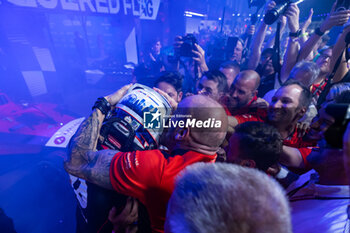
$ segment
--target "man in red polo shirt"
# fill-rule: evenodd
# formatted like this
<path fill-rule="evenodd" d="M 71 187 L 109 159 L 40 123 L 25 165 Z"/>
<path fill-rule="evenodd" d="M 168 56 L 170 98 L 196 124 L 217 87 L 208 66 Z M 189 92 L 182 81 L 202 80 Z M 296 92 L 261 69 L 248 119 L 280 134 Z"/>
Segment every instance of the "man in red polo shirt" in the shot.
<path fill-rule="evenodd" d="M 310 146 L 314 146 L 314 143 L 304 142 L 302 138 L 298 137 L 298 133 L 296 127 L 298 121 L 305 113 L 311 101 L 312 96 L 309 90 L 296 80 L 290 80 L 277 90 L 272 100 L 267 112 L 267 116 L 257 115 L 256 119 L 248 117 L 246 121 L 263 121 L 275 127 L 281 135 L 283 139 L 283 153 L 280 159 L 280 162 L 287 166 L 296 167 L 304 167 L 306 163 L 306 157 L 310 154 L 311 150 Z M 237 119 L 234 126 L 240 123 Z"/>
<path fill-rule="evenodd" d="M 239 124 L 249 121 L 262 121 L 263 118 L 266 117 L 267 102 L 257 97 L 258 89 L 260 82 L 260 77 L 258 73 L 252 70 L 246 70 L 239 73 L 230 87 L 230 91 L 229 95 L 225 96 L 220 99 L 220 103 L 223 105 L 228 116 L 229 125 L 227 139 L 228 140 L 231 135 L 234 131 L 234 127 Z"/>
<path fill-rule="evenodd" d="M 170 152 L 158 150 L 126 152 L 121 152 L 110 150 L 94 151 L 100 128 L 105 116 L 99 108 L 95 108 L 91 116 L 83 122 L 71 143 L 71 149 L 68 160 L 64 164 L 66 171 L 74 175 L 105 188 L 113 189 L 120 193 L 137 198 L 145 205 L 150 216 L 152 231 L 157 232 L 163 232 L 167 203 L 174 188 L 174 180 L 177 174 L 188 165 L 198 162 L 214 162 L 216 158 L 216 153 L 225 137 L 227 129 L 227 115 L 219 103 L 206 96 L 198 95 L 186 98 L 180 102 L 170 125 L 169 129 L 166 133 L 163 141 Z M 111 106 L 115 106 L 130 86 L 125 86 L 114 94 L 104 97 Z M 188 120 L 195 124 L 179 123 Z"/>
<path fill-rule="evenodd" d="M 230 88 L 230 92 L 229 96 L 224 97 L 221 102 L 225 106 L 227 114 L 231 116 L 234 116 L 234 120 L 239 124 L 248 121 L 252 121 L 262 117 L 260 115 L 262 114 L 266 116 L 266 109 L 267 105 L 265 101 L 262 100 L 257 97 L 258 89 L 260 82 L 260 77 L 258 73 L 252 70 L 246 70 L 241 72 L 240 72 L 232 84 Z M 265 107 L 261 112 L 260 105 L 261 104 Z"/>

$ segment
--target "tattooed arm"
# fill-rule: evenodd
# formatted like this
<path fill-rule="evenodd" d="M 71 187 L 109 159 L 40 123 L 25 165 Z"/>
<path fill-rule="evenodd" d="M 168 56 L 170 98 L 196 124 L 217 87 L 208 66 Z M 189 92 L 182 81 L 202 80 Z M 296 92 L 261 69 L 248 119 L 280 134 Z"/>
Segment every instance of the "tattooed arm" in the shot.
<path fill-rule="evenodd" d="M 90 117 L 83 122 L 73 139 L 72 139 L 69 156 L 68 160 L 64 163 L 65 170 L 69 173 L 75 176 L 79 177 L 103 187 L 112 189 L 109 178 L 109 171 L 110 163 L 113 157 L 118 151 L 107 150 L 95 151 L 96 146 L 99 133 L 104 117 L 104 115 L 98 110 L 94 110 Z"/>
<path fill-rule="evenodd" d="M 100 130 L 105 116 L 101 112 L 99 109 L 95 109 L 89 118 L 84 121 L 80 127 L 72 140 L 68 160 L 64 162 L 64 167 L 67 172 L 73 175 L 84 179 L 90 182 L 106 188 L 112 189 L 112 187 L 109 176 L 109 170 L 111 161 L 113 157 L 118 151 L 110 150 L 95 151 L 96 146 Z M 111 95 L 105 97 L 112 106 L 115 106 L 131 85 L 127 85 Z"/>

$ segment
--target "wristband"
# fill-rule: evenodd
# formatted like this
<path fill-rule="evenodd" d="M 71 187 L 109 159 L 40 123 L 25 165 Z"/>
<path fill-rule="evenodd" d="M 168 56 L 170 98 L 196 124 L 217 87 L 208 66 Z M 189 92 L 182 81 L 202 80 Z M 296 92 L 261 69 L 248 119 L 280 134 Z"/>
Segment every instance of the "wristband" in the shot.
<path fill-rule="evenodd" d="M 319 36 L 323 36 L 325 33 L 326 32 L 322 32 L 320 29 L 320 27 L 319 27 L 315 29 L 315 34 Z"/>
<path fill-rule="evenodd" d="M 298 37 L 305 37 L 309 35 L 309 33 L 307 32 L 303 33 Z"/>
<path fill-rule="evenodd" d="M 290 32 L 289 35 L 289 37 L 299 37 L 301 33 L 301 29 L 299 29 L 294 33 Z"/>
<path fill-rule="evenodd" d="M 103 115 L 107 115 L 107 113 L 111 110 L 111 106 L 109 102 L 103 97 L 99 97 L 92 108 L 92 110 L 96 109 L 96 108 L 100 110 Z"/>

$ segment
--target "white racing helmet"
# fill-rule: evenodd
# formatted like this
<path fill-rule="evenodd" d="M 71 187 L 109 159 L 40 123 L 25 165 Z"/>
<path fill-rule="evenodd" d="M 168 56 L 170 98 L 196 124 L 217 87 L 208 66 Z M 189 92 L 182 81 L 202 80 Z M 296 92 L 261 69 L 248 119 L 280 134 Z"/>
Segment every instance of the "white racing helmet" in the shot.
<path fill-rule="evenodd" d="M 141 150 L 156 149 L 159 145 L 159 140 L 163 130 L 162 123 L 166 116 L 171 115 L 171 107 L 168 101 L 161 95 L 154 90 L 146 86 L 139 84 L 135 84 L 130 88 L 125 96 L 118 103 L 114 112 L 110 114 L 105 120 L 102 126 L 100 133 L 103 139 L 98 145 L 98 149 L 112 149 L 122 151 L 128 151 Z"/>

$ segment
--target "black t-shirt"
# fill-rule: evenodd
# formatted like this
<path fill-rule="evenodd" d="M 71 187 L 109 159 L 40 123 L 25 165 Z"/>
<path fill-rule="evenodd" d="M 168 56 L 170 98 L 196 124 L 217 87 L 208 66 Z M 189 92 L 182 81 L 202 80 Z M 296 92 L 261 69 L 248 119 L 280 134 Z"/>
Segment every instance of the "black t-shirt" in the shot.
<path fill-rule="evenodd" d="M 264 97 L 265 94 L 271 90 L 274 89 L 275 83 L 275 79 L 276 73 L 271 74 L 271 75 L 266 76 L 262 77 L 263 69 L 260 63 L 255 71 L 260 75 L 261 79 L 260 84 L 258 88 L 258 97 Z"/>

